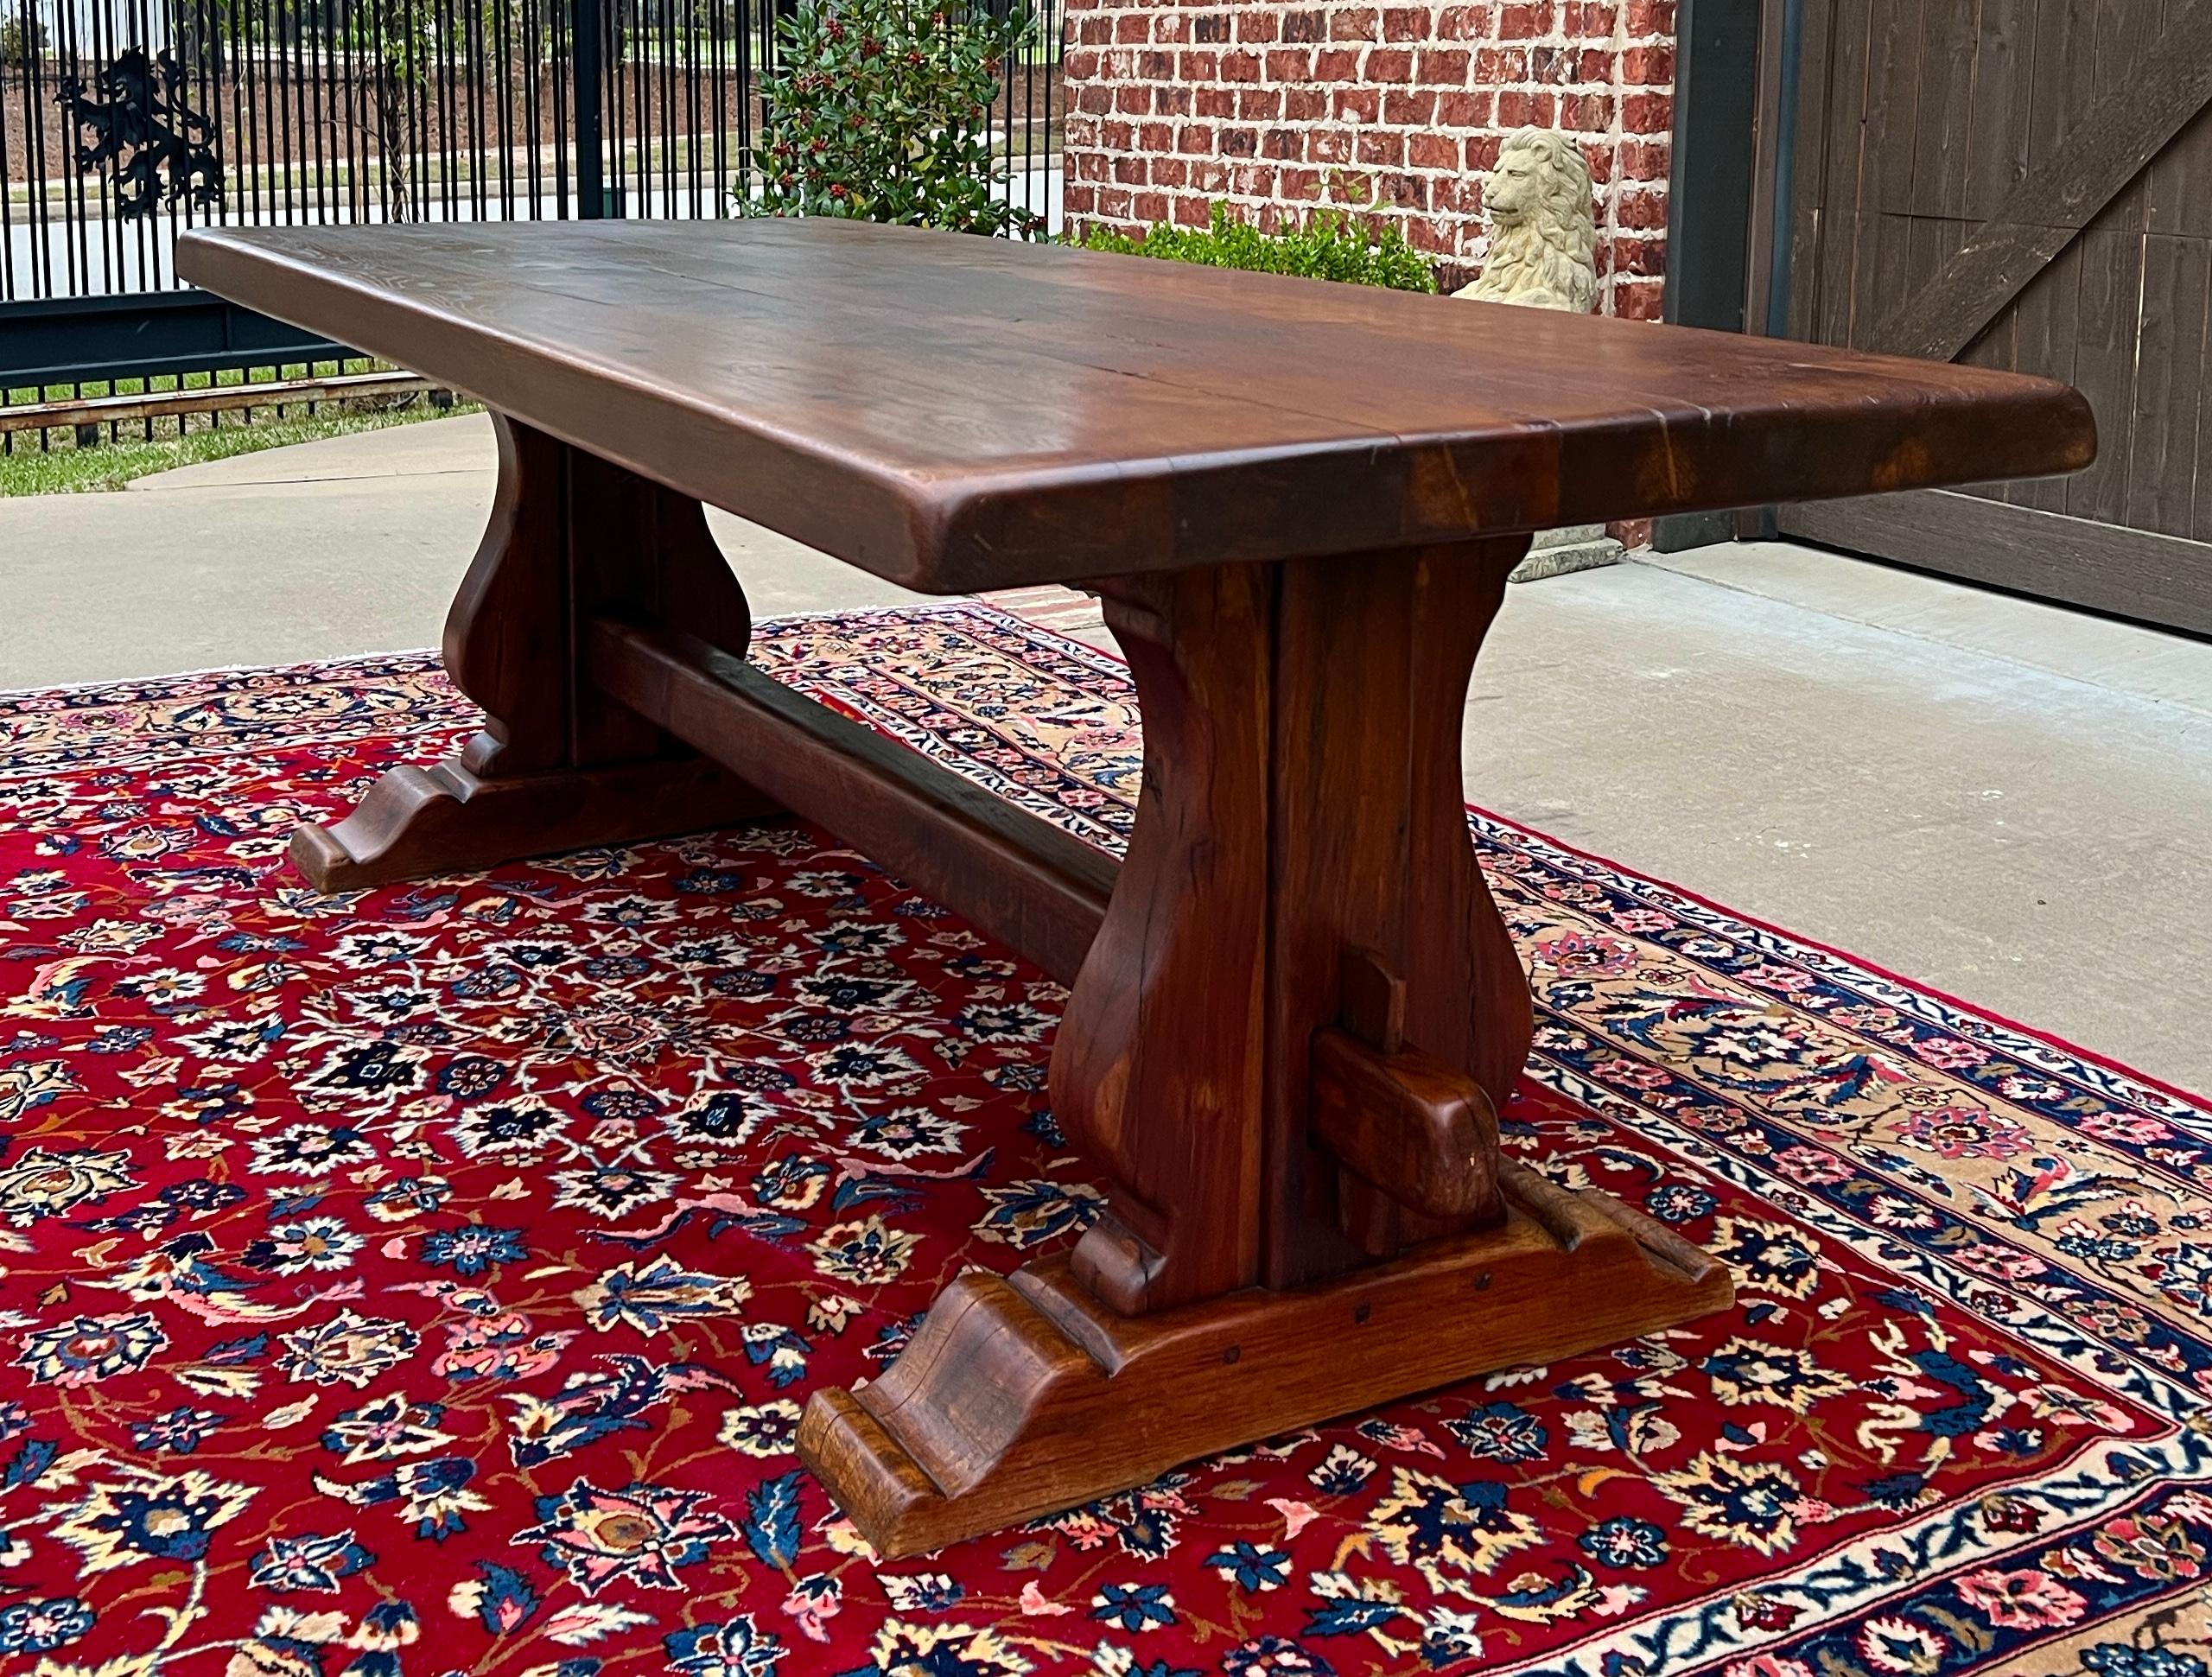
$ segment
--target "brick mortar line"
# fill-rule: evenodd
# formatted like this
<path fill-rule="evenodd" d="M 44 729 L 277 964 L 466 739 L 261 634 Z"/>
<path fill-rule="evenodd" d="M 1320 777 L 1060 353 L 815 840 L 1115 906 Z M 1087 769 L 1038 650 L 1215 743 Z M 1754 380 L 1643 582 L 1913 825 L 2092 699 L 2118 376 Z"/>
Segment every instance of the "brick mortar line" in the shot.
<path fill-rule="evenodd" d="M 1478 194 L 1464 189 L 1493 162 L 1502 133 L 1532 118 L 1570 134 L 1592 158 L 1599 219 L 1601 283 L 1607 304 L 1649 314 L 1656 306 L 1671 135 L 1673 8 L 1666 0 L 1577 0 L 1413 6 L 1333 0 L 1303 6 L 1272 0 L 1090 5 L 1069 0 L 1071 187 L 1076 216 L 1136 228 L 1139 205 L 1188 220 L 1215 197 L 1260 212 L 1303 207 L 1337 170 L 1366 175 L 1398 201 L 1378 203 L 1363 219 L 1400 222 L 1428 255 L 1462 272 L 1485 251 Z M 1264 142 L 1295 138 L 1298 156 L 1270 155 Z M 1225 108 L 1198 108 L 1203 92 L 1236 96 Z M 1181 108 L 1160 108 L 1159 92 L 1186 90 Z M 1103 93 L 1106 111 L 1081 111 L 1084 90 Z M 1294 92 L 1325 97 L 1287 115 Z M 1249 152 L 1221 150 L 1224 135 L 1245 138 Z M 1457 159 L 1447 164 L 1423 137 L 1448 143 Z M 1147 108 L 1121 110 L 1125 90 Z M 1372 76 L 1378 52 L 1389 80 Z M 1337 141 L 1317 156 L 1316 135 Z M 1344 94 L 1366 95 L 1348 110 Z"/>

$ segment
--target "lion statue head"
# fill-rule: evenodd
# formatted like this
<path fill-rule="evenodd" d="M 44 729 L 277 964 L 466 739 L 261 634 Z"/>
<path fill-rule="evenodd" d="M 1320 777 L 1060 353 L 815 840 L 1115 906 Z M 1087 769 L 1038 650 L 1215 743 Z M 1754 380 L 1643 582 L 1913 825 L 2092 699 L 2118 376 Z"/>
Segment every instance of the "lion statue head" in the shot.
<path fill-rule="evenodd" d="M 1508 137 L 1485 186 L 1484 206 L 1491 230 L 1489 256 L 1479 277 L 1455 296 L 1588 313 L 1594 308 L 1597 294 L 1594 215 L 1592 181 L 1580 147 L 1570 138 L 1550 130 L 1526 128 Z"/>

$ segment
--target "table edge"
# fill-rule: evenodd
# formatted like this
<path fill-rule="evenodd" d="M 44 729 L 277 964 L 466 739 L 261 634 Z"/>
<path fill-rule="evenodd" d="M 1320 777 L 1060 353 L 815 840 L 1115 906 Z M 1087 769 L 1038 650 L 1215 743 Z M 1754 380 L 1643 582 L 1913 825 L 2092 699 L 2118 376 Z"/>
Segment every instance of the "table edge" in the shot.
<path fill-rule="evenodd" d="M 175 271 L 189 283 L 454 387 L 558 439 L 919 593 L 952 594 L 1221 562 L 1253 562 L 1437 544 L 1575 524 L 1605 523 L 1786 501 L 1796 503 L 1989 480 L 1985 466 L 1969 473 L 1953 458 L 1994 422 L 2012 428 L 2032 461 L 2008 480 L 2076 471 L 2095 457 L 2096 424 L 2087 397 L 2072 386 L 2032 375 L 2004 373 L 2004 399 L 1924 401 L 1918 411 L 1936 422 L 1870 458 L 1859 425 L 1840 413 L 1797 421 L 1815 439 L 1787 493 L 1754 492 L 1744 479 L 1627 485 L 1572 462 L 1636 427 L 1622 423 L 1522 428 L 1501 435 L 1349 437 L 1306 445 L 1108 464 L 1034 465 L 940 480 L 901 473 L 605 366 L 563 357 L 539 341 L 515 339 L 291 257 L 280 247 L 286 228 L 196 228 L 178 237 Z M 568 422 L 526 388 L 531 378 L 571 387 L 568 411 L 618 406 L 710 431 L 716 448 L 645 459 Z M 1291 536 L 1220 513 L 1238 495 L 1294 492 L 1318 512 Z M 734 441 L 770 458 L 733 459 Z M 1824 423 L 1838 432 L 1832 447 L 1816 444 Z M 780 479 L 783 487 L 756 495 L 748 487 Z M 435 341 L 440 331 L 455 336 L 449 355 Z M 1378 494 L 1376 474 L 1399 481 Z"/>

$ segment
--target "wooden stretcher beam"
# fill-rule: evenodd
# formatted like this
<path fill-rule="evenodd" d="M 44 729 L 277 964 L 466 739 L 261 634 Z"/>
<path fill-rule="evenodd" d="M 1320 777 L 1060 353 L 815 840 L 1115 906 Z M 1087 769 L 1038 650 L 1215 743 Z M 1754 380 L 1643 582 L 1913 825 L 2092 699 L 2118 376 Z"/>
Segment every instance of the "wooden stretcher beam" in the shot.
<path fill-rule="evenodd" d="M 725 766 L 794 813 L 825 826 L 891 873 L 944 904 L 1062 981 L 1072 982 L 1099 929 L 1119 867 L 1114 859 L 880 734 L 779 683 L 742 660 L 683 632 L 597 618 L 588 624 L 582 650 L 588 678 L 602 692 Z"/>

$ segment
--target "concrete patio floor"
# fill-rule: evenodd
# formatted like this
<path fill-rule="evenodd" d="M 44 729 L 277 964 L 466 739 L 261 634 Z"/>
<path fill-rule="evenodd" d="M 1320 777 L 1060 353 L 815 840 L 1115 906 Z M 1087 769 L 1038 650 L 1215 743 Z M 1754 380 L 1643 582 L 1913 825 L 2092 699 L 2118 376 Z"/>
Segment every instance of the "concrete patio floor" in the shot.
<path fill-rule="evenodd" d="M 1745 543 L 1515 588 L 1477 671 L 1465 715 L 1467 796 L 1480 805 L 2201 1091 L 2212 1091 L 2212 645 L 1786 545 Z M 467 416 L 233 459 L 145 479 L 124 493 L 0 500 L 0 686 L 11 688 L 430 645 L 481 528 L 493 484 L 488 422 Z M 766 532 L 716 515 L 715 528 L 761 614 L 892 602 L 912 596 Z"/>

